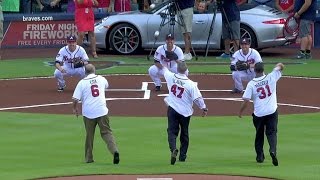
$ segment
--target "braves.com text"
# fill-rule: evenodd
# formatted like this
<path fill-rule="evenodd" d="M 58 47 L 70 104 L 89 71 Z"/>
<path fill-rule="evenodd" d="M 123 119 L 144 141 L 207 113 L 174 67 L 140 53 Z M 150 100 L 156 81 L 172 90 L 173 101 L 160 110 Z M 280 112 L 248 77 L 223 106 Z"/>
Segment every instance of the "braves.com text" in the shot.
<path fill-rule="evenodd" d="M 24 21 L 53 21 L 53 17 L 51 16 L 40 16 L 42 17 L 38 16 L 33 16 L 29 17 L 27 16 L 23 16 L 22 19 Z"/>

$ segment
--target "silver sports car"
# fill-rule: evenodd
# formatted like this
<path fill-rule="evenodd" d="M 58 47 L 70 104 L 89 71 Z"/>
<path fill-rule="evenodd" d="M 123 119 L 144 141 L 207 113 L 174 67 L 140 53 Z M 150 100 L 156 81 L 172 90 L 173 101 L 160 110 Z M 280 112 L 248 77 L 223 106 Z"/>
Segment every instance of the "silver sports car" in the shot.
<path fill-rule="evenodd" d="M 107 16 L 95 24 L 95 32 L 97 40 L 97 47 L 108 50 L 112 50 L 120 54 L 131 54 L 143 49 L 151 49 L 165 43 L 165 35 L 173 32 L 175 36 L 175 40 L 176 44 L 183 48 L 184 44 L 183 38 L 180 27 L 179 18 L 179 11 L 172 11 L 167 1 L 158 5 L 149 11 L 140 12 L 136 11 L 126 12 Z M 295 37 L 286 33 L 284 26 L 288 15 L 268 6 L 262 5 L 254 7 L 248 4 L 240 7 L 241 13 L 241 37 L 245 37 L 251 39 L 251 47 L 258 49 L 262 49 L 272 47 L 285 45 Z M 214 6 L 209 6 L 208 12 L 200 14 L 195 12 L 193 19 L 192 44 L 194 50 L 205 50 L 208 43 L 210 50 L 215 49 L 223 49 L 223 42 L 221 38 L 222 28 L 221 12 L 218 10 L 214 19 Z M 155 36 L 155 31 L 160 31 L 159 36 Z M 212 33 L 208 33 L 211 26 L 213 29 Z"/>

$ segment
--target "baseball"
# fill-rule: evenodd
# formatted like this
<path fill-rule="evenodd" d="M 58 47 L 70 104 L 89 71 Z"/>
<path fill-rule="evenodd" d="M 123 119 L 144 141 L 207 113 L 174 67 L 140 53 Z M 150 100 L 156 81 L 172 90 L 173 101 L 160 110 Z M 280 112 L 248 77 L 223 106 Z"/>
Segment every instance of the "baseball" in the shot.
<path fill-rule="evenodd" d="M 155 6 L 155 4 L 151 4 L 150 7 L 152 10 Z"/>
<path fill-rule="evenodd" d="M 158 37 L 160 33 L 158 32 L 160 31 L 155 31 L 154 36 L 157 37 Z"/>

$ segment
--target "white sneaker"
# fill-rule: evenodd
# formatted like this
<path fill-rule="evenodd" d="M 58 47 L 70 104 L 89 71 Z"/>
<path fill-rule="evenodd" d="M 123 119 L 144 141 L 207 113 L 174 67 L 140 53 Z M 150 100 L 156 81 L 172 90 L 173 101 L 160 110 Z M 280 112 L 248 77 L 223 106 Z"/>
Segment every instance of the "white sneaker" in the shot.
<path fill-rule="evenodd" d="M 191 53 L 186 53 L 188 54 L 184 54 L 184 59 L 187 60 L 191 60 L 192 58 L 192 57 Z"/>

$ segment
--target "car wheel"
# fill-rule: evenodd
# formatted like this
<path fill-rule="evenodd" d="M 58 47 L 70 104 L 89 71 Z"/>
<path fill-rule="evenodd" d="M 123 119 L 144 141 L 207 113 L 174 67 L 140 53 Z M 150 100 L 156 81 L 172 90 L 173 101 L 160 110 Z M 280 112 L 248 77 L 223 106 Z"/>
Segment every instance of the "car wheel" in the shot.
<path fill-rule="evenodd" d="M 120 24 L 111 29 L 109 40 L 109 44 L 112 49 L 117 53 L 122 54 L 131 54 L 137 52 L 140 46 L 140 36 L 138 31 L 136 28 L 129 24 Z"/>
<path fill-rule="evenodd" d="M 251 48 L 257 48 L 258 44 L 257 46 L 257 40 L 255 34 L 252 29 L 245 25 L 240 25 L 240 35 L 241 37 L 239 38 L 246 38 L 250 39 L 251 44 Z"/>

